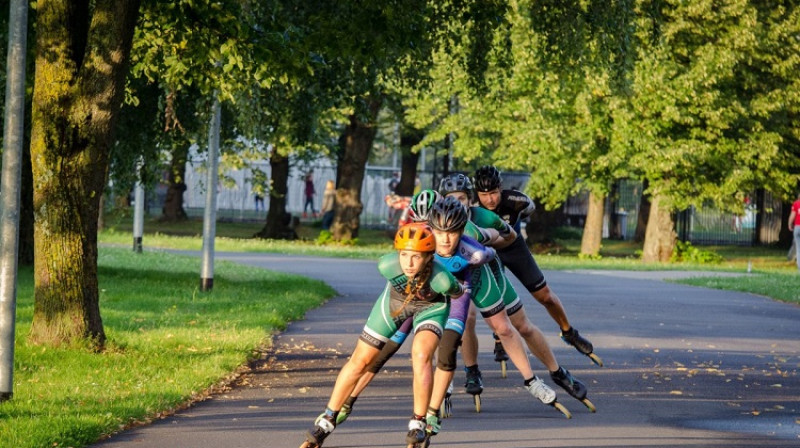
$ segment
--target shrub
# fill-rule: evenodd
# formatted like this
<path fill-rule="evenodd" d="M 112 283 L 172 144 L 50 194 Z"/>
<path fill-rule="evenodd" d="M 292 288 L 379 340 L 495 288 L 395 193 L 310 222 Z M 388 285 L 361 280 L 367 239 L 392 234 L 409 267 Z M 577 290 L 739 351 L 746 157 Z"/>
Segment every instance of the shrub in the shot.
<path fill-rule="evenodd" d="M 717 253 L 711 250 L 700 249 L 694 246 L 689 242 L 678 241 L 670 259 L 671 262 L 691 262 L 701 264 L 717 264 L 723 262 L 723 257 Z"/>

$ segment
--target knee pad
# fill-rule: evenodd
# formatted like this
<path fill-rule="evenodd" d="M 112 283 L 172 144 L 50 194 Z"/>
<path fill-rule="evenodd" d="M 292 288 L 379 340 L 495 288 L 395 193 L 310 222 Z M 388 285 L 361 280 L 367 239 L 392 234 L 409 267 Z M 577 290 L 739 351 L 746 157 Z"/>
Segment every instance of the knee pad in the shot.
<path fill-rule="evenodd" d="M 436 367 L 444 371 L 454 371 L 456 368 L 456 355 L 457 349 L 460 344 L 462 335 L 457 332 L 446 329 L 439 343 L 439 355 Z"/>

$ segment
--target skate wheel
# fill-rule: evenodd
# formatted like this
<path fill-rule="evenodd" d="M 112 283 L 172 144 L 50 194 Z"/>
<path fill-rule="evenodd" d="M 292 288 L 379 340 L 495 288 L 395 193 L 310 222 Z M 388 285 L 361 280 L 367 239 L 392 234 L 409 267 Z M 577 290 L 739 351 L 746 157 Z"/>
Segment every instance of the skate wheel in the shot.
<path fill-rule="evenodd" d="M 452 414 L 452 401 L 450 397 L 446 397 L 448 398 L 445 398 L 444 404 L 442 412 L 442 418 L 449 418 Z"/>
<path fill-rule="evenodd" d="M 588 408 L 590 412 L 594 413 L 596 412 L 596 408 L 594 404 L 587 398 L 583 398 L 585 399 L 581 400 L 584 405 Z"/>
<path fill-rule="evenodd" d="M 481 412 L 481 402 L 480 395 L 475 395 L 473 396 L 476 412 L 479 413 Z"/>
<path fill-rule="evenodd" d="M 569 410 L 562 404 L 556 401 L 551 405 L 554 407 L 560 412 L 568 419 L 569 419 L 573 418 Z"/>
<path fill-rule="evenodd" d="M 603 362 L 601 358 L 595 354 L 594 353 L 590 353 L 588 356 L 597 366 L 602 367 L 603 367 Z"/>
<path fill-rule="evenodd" d="M 507 363 L 505 360 L 500 362 L 501 370 L 501 376 L 502 378 L 506 378 L 507 376 Z"/>
<path fill-rule="evenodd" d="M 317 448 L 320 446 L 312 442 L 306 441 L 298 448 Z"/>

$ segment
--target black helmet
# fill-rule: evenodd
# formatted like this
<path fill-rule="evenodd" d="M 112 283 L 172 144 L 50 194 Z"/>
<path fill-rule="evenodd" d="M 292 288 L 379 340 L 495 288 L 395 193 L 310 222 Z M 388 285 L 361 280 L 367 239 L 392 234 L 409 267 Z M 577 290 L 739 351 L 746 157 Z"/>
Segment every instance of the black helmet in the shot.
<path fill-rule="evenodd" d="M 429 223 L 432 228 L 442 231 L 455 231 L 462 230 L 466 225 L 468 218 L 468 213 L 466 209 L 460 201 L 453 197 L 446 197 L 434 203 L 429 214 Z"/>
<path fill-rule="evenodd" d="M 439 193 L 444 196 L 453 192 L 465 192 L 470 196 L 472 195 L 473 187 L 472 183 L 467 175 L 461 174 L 451 174 L 442 179 L 439 185 Z"/>
<path fill-rule="evenodd" d="M 423 221 L 427 221 L 432 207 L 433 207 L 434 203 L 441 199 L 442 197 L 439 193 L 431 189 L 425 189 L 414 195 L 409 206 L 413 213 L 412 219 L 416 222 Z"/>
<path fill-rule="evenodd" d="M 494 166 L 490 165 L 486 165 L 476 170 L 474 178 L 474 185 L 476 190 L 482 192 L 488 192 L 500 188 L 502 183 L 502 179 L 500 171 Z"/>

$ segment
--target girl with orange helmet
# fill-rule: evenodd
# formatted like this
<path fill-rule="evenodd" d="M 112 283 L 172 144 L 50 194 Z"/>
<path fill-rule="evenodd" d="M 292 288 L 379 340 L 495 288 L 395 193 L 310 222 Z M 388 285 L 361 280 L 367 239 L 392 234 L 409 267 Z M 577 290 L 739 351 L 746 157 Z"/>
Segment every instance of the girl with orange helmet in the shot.
<path fill-rule="evenodd" d="M 367 366 L 377 358 L 383 346 L 387 343 L 404 321 L 412 319 L 415 336 L 412 347 L 414 411 L 410 421 L 406 441 L 410 446 L 426 442 L 426 415 L 430 400 L 433 381 L 433 369 L 432 360 L 448 316 L 450 307 L 449 298 L 461 296 L 466 290 L 433 256 L 436 244 L 432 230 L 426 223 L 414 223 L 401 226 L 395 237 L 394 246 L 397 251 L 383 256 L 378 263 L 378 270 L 387 280 L 386 287 L 374 305 L 353 353 L 338 375 L 325 412 L 319 416 L 301 448 L 318 448 L 336 426 L 338 413 L 361 376 L 366 372 Z"/>

